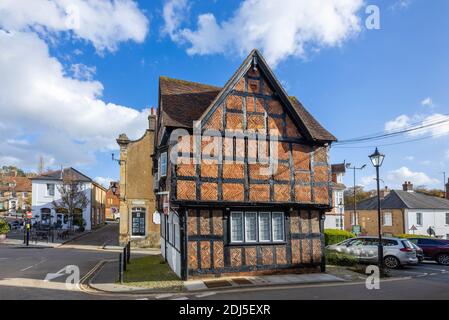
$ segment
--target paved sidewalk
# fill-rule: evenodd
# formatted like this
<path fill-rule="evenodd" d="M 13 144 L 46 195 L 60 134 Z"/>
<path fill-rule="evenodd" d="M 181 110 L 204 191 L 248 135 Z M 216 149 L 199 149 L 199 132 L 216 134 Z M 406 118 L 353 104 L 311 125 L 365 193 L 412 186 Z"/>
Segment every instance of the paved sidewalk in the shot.
<path fill-rule="evenodd" d="M 195 280 L 185 281 L 184 285 L 187 290 L 192 292 L 213 289 L 253 287 L 267 286 L 284 285 L 310 284 L 336 282 L 343 282 L 344 280 L 331 274 L 321 273 L 317 273 L 313 274 L 301 274 L 279 275 L 258 276 L 250 277 L 229 277 L 211 280 L 206 279 L 204 280 Z"/>
<path fill-rule="evenodd" d="M 260 287 L 283 285 L 312 284 L 340 282 L 348 281 L 334 275 L 325 273 L 318 273 L 314 274 L 303 274 L 277 275 L 250 277 L 225 277 L 217 279 L 192 280 L 184 282 L 184 291 L 191 292 L 198 292 L 212 290 Z M 179 293 L 179 291 L 171 291 L 167 289 L 148 289 L 140 287 L 134 287 L 117 283 L 118 279 L 118 261 L 105 261 L 103 267 L 98 269 L 96 273 L 89 279 L 88 284 L 92 289 L 105 292 L 121 294 L 122 293 L 147 294 L 156 293 L 170 293 L 174 292 Z"/>

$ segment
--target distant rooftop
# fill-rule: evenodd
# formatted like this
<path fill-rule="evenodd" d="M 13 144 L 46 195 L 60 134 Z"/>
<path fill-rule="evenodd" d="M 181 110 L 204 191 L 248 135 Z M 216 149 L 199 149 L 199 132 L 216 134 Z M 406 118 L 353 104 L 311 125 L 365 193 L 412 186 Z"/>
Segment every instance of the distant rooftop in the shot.
<path fill-rule="evenodd" d="M 411 192 L 400 190 L 391 190 L 381 201 L 381 209 L 432 209 L 449 210 L 449 200 L 416 192 Z M 377 195 L 357 203 L 357 210 L 377 210 Z M 353 210 L 353 205 L 349 204 L 346 208 L 348 210 Z"/>
<path fill-rule="evenodd" d="M 83 174 L 77 170 L 71 167 L 67 167 L 69 168 L 64 168 L 62 173 L 61 175 L 61 170 L 55 170 L 44 173 L 35 177 L 31 178 L 31 180 L 62 180 L 63 175 L 73 175 L 75 176 L 77 181 L 86 182 L 92 182 L 92 179 Z"/>

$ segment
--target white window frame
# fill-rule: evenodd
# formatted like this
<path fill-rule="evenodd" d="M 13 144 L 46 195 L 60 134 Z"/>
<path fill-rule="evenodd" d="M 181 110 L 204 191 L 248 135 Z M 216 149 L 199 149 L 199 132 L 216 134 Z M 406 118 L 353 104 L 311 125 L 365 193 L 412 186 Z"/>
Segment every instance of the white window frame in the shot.
<path fill-rule="evenodd" d="M 383 226 L 385 226 L 389 227 L 393 226 L 393 216 L 391 212 L 384 212 L 382 218 L 383 216 Z M 389 217 L 389 224 L 387 224 L 387 220 L 386 218 L 387 214 Z"/>
<path fill-rule="evenodd" d="M 258 239 L 258 213 L 256 212 L 245 212 L 244 215 L 244 242 L 249 243 L 257 243 Z M 247 237 L 248 224 L 247 221 L 247 214 L 254 214 L 255 218 L 255 239 L 253 240 L 248 240 Z"/>
<path fill-rule="evenodd" d="M 161 153 L 159 161 L 159 165 L 160 177 L 166 177 L 167 175 L 167 162 L 168 164 L 167 152 L 162 152 L 164 153 Z M 163 164 L 165 158 L 165 167 L 163 171 Z"/>
<path fill-rule="evenodd" d="M 284 221 L 285 217 L 284 212 L 273 212 L 270 214 L 271 218 L 271 222 L 270 226 L 271 230 L 271 238 L 272 242 L 284 242 L 285 240 L 285 228 Z M 280 214 L 281 218 L 281 225 L 282 235 L 282 239 L 275 239 L 274 236 L 273 218 L 274 214 Z"/>
<path fill-rule="evenodd" d="M 423 216 L 422 212 L 417 212 L 415 213 L 416 225 L 418 226 L 422 226 L 423 221 L 421 220 L 423 220 Z M 418 220 L 418 215 L 421 218 L 419 219 Z M 420 220 L 420 223 L 417 221 Z"/>
<path fill-rule="evenodd" d="M 231 243 L 244 243 L 245 236 L 244 219 L 244 213 L 241 211 L 232 211 L 230 215 L 230 223 L 231 221 L 230 228 L 230 235 Z M 241 216 L 242 226 L 242 235 L 241 240 L 237 240 L 233 239 L 233 220 L 233 216 L 237 214 Z"/>
<path fill-rule="evenodd" d="M 267 243 L 272 242 L 272 223 L 271 212 L 270 212 L 262 211 L 264 212 L 259 212 L 258 225 L 258 239 L 260 243 Z M 261 237 L 261 229 L 262 231 L 261 224 L 261 220 L 260 218 L 261 214 L 268 214 L 268 222 L 269 228 L 268 232 L 269 238 L 268 240 L 262 240 Z"/>
<path fill-rule="evenodd" d="M 337 229 L 341 229 L 342 227 L 343 217 L 342 219 L 339 215 L 338 217 L 335 217 L 335 224 Z"/>
<path fill-rule="evenodd" d="M 357 213 L 356 213 L 352 211 L 350 214 L 351 214 L 350 218 L 351 217 L 350 221 L 351 219 L 351 226 L 353 226 L 357 225 L 356 216 L 357 218 Z"/>
<path fill-rule="evenodd" d="M 54 197 L 55 195 L 55 184 L 53 183 L 46 183 L 46 196 L 49 197 Z M 50 194 L 49 191 L 49 186 L 52 186 L 53 188 L 53 194 Z"/>

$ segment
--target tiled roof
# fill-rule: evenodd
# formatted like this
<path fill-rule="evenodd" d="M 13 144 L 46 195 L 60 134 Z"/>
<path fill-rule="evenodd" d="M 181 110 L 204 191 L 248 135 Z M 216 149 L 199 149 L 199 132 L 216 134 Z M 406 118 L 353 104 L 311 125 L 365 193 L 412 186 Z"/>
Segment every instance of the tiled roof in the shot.
<path fill-rule="evenodd" d="M 53 170 L 55 171 L 50 171 L 46 173 L 39 175 L 35 177 L 31 178 L 31 180 L 62 180 L 61 170 Z M 92 179 L 91 179 L 77 170 L 73 168 L 69 167 L 70 168 L 65 168 L 63 169 L 63 173 L 64 175 L 73 174 L 76 178 L 77 181 L 88 182 L 92 182 Z"/>
<path fill-rule="evenodd" d="M 209 85 L 165 77 L 160 77 L 159 83 L 160 87 L 161 101 L 162 111 L 161 120 L 165 126 L 172 127 L 191 128 L 194 121 L 198 120 L 220 91 L 221 88 Z"/>
<path fill-rule="evenodd" d="M 312 136 L 314 140 L 336 141 L 336 137 L 334 136 L 323 127 L 321 125 L 305 108 L 297 98 L 293 96 L 289 98 L 295 108 L 299 116 L 304 123 L 307 128 Z"/>
<path fill-rule="evenodd" d="M 182 80 L 165 77 L 161 77 L 160 82 L 162 113 L 162 120 L 164 126 L 171 127 L 191 128 L 194 121 L 198 120 L 220 91 L 219 87 Z M 320 125 L 316 120 L 303 106 L 295 97 L 290 97 L 291 102 L 309 130 L 313 138 L 319 140 L 325 140 L 334 141 L 337 139 Z"/>
<path fill-rule="evenodd" d="M 381 209 L 430 209 L 449 210 L 449 200 L 442 198 L 431 196 L 416 192 L 410 192 L 399 190 L 393 190 L 383 199 L 381 199 Z M 357 204 L 357 210 L 377 210 L 377 196 L 363 200 Z M 349 204 L 346 208 L 348 210 L 353 210 L 353 205 Z"/>
<path fill-rule="evenodd" d="M 345 164 L 343 163 L 339 164 L 333 164 L 331 165 L 331 169 L 332 173 L 345 173 L 346 171 Z"/>
<path fill-rule="evenodd" d="M 264 59 L 257 50 L 253 50 L 230 80 L 222 88 L 215 86 L 165 77 L 160 77 L 160 90 L 161 122 L 163 126 L 169 127 L 192 128 L 193 122 L 200 119 L 209 107 L 218 101 L 220 96 L 224 95 L 226 90 L 230 87 L 231 81 L 237 79 L 239 72 L 244 70 L 246 64 L 251 63 L 253 55 L 257 55 L 263 64 L 265 64 Z M 336 141 L 336 138 L 319 124 L 317 120 L 306 110 L 296 97 L 287 97 L 298 116 L 308 134 L 315 140 L 326 141 Z M 274 80 L 275 84 L 279 86 L 282 96 L 285 92 L 277 81 L 269 68 L 267 67 L 268 72 Z"/>
<path fill-rule="evenodd" d="M 26 177 L 12 176 L 5 176 L 7 177 L 0 178 L 0 190 L 3 191 L 13 190 L 19 192 L 31 192 L 32 190 L 32 184 L 30 179 Z M 9 187 L 10 182 L 11 183 L 15 183 L 15 187 Z"/>

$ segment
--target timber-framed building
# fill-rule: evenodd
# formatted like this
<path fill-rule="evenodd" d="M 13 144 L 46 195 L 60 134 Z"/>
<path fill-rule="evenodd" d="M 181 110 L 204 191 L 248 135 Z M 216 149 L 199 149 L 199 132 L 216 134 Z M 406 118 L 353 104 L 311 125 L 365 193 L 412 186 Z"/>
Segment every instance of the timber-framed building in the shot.
<path fill-rule="evenodd" d="M 328 153 L 330 144 L 337 139 L 320 125 L 295 97 L 289 97 L 258 50 L 253 50 L 223 88 L 164 77 L 160 77 L 154 156 L 155 191 L 157 198 L 157 209 L 161 214 L 161 251 L 173 270 L 183 279 L 234 274 L 265 274 L 291 272 L 317 272 L 324 270 L 324 215 L 332 206 L 331 174 Z"/>

